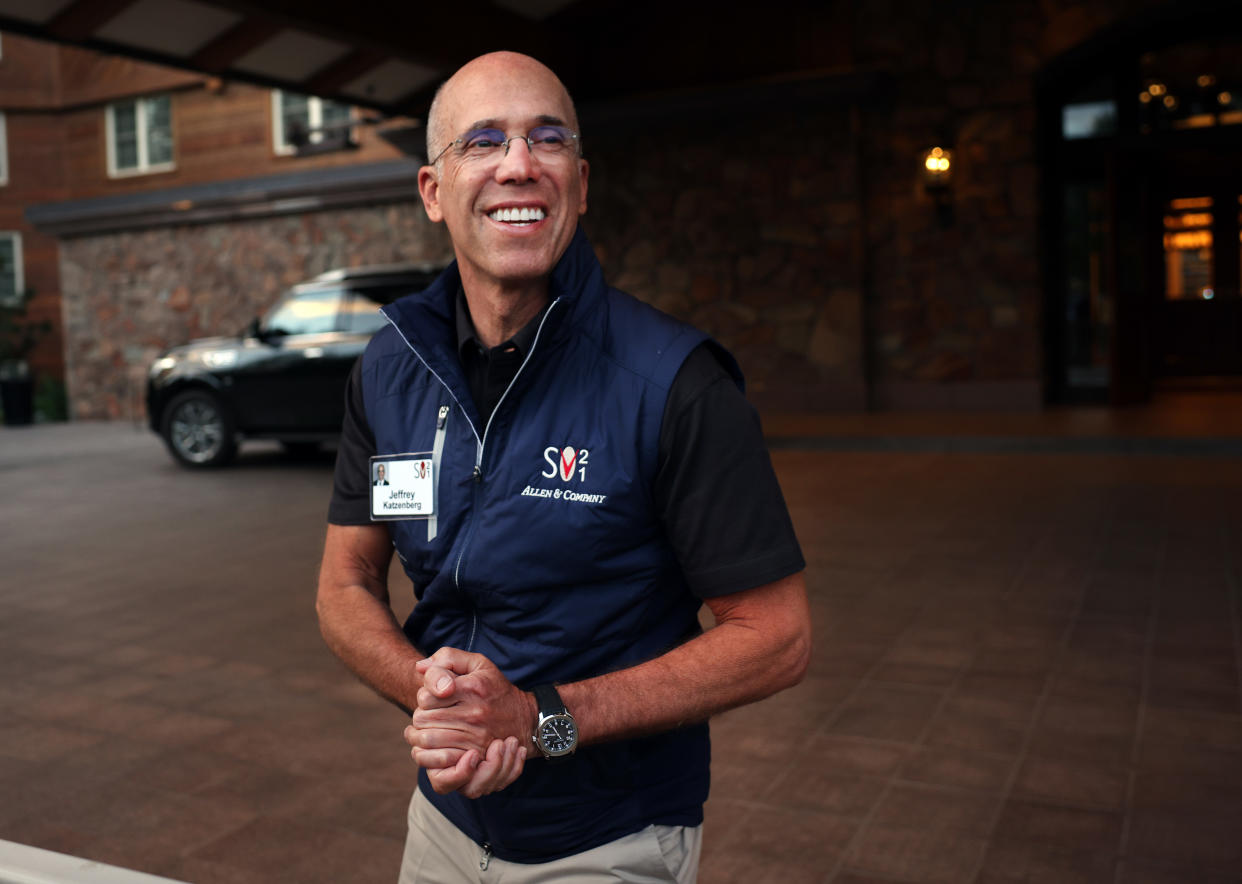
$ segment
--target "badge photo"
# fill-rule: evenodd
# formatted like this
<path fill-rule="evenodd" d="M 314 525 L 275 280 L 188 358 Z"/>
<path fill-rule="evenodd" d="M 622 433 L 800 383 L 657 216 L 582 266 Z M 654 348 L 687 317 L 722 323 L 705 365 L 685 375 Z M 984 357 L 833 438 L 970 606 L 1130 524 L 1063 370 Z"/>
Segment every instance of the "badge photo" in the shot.
<path fill-rule="evenodd" d="M 434 483 L 432 452 L 374 456 L 370 458 L 371 520 L 428 519 L 434 516 Z"/>

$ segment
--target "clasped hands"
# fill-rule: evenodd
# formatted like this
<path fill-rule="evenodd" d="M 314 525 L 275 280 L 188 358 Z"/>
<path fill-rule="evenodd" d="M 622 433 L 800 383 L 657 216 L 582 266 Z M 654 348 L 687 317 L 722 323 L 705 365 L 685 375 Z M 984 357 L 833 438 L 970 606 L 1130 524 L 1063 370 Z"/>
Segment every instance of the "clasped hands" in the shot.
<path fill-rule="evenodd" d="M 502 790 L 516 780 L 523 770 L 536 711 L 533 697 L 514 686 L 486 656 L 444 647 L 415 665 L 424 681 L 417 694 L 417 706 L 403 734 L 415 762 L 427 771 L 432 788 L 442 795 L 456 790 L 470 799 Z"/>

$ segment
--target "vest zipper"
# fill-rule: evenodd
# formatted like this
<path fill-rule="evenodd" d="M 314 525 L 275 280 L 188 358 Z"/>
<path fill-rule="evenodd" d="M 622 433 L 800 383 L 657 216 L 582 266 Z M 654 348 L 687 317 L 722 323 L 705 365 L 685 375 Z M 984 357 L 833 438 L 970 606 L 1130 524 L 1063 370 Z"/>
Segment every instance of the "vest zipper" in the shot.
<path fill-rule="evenodd" d="M 449 405 L 442 405 L 439 409 L 436 425 L 432 455 L 432 467 L 435 484 L 433 491 L 433 513 L 427 521 L 427 540 L 429 544 L 438 534 L 438 515 L 439 511 L 438 490 L 440 478 L 440 467 L 448 417 L 451 409 Z"/>
<path fill-rule="evenodd" d="M 560 298 L 556 298 L 548 307 L 540 321 L 535 337 L 526 356 L 494 407 L 484 427 L 484 433 L 478 448 L 475 473 L 477 482 L 482 480 L 481 468 L 484 451 L 489 430 L 496 415 L 508 394 L 521 375 L 537 348 L 542 331 L 548 317 L 559 302 Z"/>
<path fill-rule="evenodd" d="M 490 843 L 485 842 L 481 846 L 481 852 L 479 862 L 479 867 L 482 872 L 488 869 L 493 852 Z"/>
<path fill-rule="evenodd" d="M 485 425 L 482 437 L 466 415 L 466 419 L 477 442 L 475 464 L 470 479 L 474 481 L 473 508 L 477 513 L 483 476 L 482 464 L 486 441 L 493 419 L 535 352 L 548 317 L 561 299 L 556 297 L 546 309 L 537 329 L 529 351 L 495 406 Z M 384 312 L 385 317 L 424 366 L 448 392 L 461 409 L 461 403 L 456 398 L 448 384 L 434 371 L 393 320 Z M 466 537 L 462 543 L 454 569 L 454 584 L 461 592 L 460 572 L 465 554 L 470 544 L 476 519 L 472 519 Z M 478 624 L 477 611 L 471 604 L 471 626 L 465 651 L 472 652 Z M 442 405 L 441 414 L 445 411 Z"/>
<path fill-rule="evenodd" d="M 480 439 L 476 454 L 476 461 L 472 475 L 475 486 L 474 491 L 474 510 L 478 512 L 483 478 L 482 465 L 486 442 L 491 425 L 506 398 L 536 351 L 542 331 L 549 315 L 559 302 L 559 297 L 549 305 L 541 319 L 530 348 L 518 369 L 497 402 L 485 425 L 482 439 Z M 472 539 L 475 522 L 472 520 L 467 536 L 461 547 L 454 573 L 455 584 L 461 589 L 459 575 L 464 557 Z M 478 624 L 477 614 L 472 607 L 471 631 L 465 651 L 472 652 Z"/>

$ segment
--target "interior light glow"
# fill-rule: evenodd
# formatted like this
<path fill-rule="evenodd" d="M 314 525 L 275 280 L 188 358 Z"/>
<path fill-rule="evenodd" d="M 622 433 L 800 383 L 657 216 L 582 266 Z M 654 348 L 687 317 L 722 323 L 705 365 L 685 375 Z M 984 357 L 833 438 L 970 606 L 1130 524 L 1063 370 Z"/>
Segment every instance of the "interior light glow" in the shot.
<path fill-rule="evenodd" d="M 1212 233 L 1208 230 L 1195 230 L 1169 233 L 1164 234 L 1164 246 L 1166 251 L 1194 251 L 1212 247 Z"/>
<path fill-rule="evenodd" d="M 923 173 L 924 185 L 930 189 L 940 190 L 947 187 L 951 176 L 952 162 L 952 151 L 941 147 L 937 146 L 930 149 L 923 154 Z"/>
<path fill-rule="evenodd" d="M 1212 215 L 1209 213 L 1197 213 L 1189 212 L 1181 215 L 1165 216 L 1165 224 L 1166 228 L 1177 228 L 1210 227 L 1212 222 Z"/>

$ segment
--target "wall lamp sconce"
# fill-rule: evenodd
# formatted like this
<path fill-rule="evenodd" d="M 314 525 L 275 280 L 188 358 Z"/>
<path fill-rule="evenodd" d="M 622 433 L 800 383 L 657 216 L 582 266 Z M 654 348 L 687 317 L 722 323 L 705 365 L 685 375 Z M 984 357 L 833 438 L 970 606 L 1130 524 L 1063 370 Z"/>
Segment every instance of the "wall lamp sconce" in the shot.
<path fill-rule="evenodd" d="M 952 183 L 954 168 L 954 150 L 935 146 L 923 153 L 921 173 L 924 190 L 932 199 L 935 204 L 938 218 L 942 225 L 947 226 L 953 224 Z"/>

